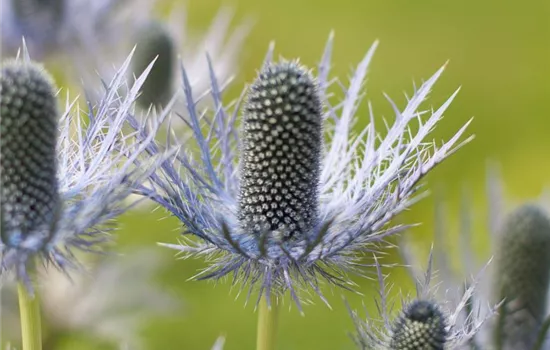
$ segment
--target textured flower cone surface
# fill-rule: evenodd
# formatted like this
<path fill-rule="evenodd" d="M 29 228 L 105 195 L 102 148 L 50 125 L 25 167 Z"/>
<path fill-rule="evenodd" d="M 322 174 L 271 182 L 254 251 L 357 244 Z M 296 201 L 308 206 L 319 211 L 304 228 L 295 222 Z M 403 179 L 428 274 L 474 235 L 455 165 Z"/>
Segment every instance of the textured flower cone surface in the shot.
<path fill-rule="evenodd" d="M 405 308 L 403 313 L 393 326 L 389 349 L 394 350 L 441 350 L 445 349 L 447 335 L 446 326 L 446 320 L 443 314 L 439 309 L 437 305 L 430 301 L 416 300 Z"/>
<path fill-rule="evenodd" d="M 239 200 L 239 219 L 243 230 L 257 234 L 264 232 L 279 232 L 283 239 L 300 238 L 315 226 L 318 213 L 318 187 L 320 167 L 320 156 L 322 144 L 322 108 L 315 81 L 309 72 L 294 62 L 283 62 L 264 67 L 250 89 L 243 115 L 241 189 Z"/>
<path fill-rule="evenodd" d="M 175 57 L 175 49 L 174 44 L 170 35 L 161 23 L 154 22 L 150 22 L 139 30 L 136 37 L 137 41 L 136 51 L 133 60 L 133 70 L 135 75 L 139 76 L 156 57 L 158 56 L 149 74 L 142 87 L 141 94 L 138 100 L 139 105 L 144 108 L 148 108 L 152 105 L 161 108 L 169 102 L 172 96 L 172 81 L 174 74 L 173 70 Z"/>
<path fill-rule="evenodd" d="M 505 300 L 503 308 L 498 317 L 495 337 L 499 338 L 503 349 L 507 350 L 516 349 L 531 349 L 536 339 L 538 330 L 546 314 L 546 299 L 550 277 L 550 222 L 547 216 L 537 207 L 533 205 L 525 205 L 511 214 L 504 223 L 496 253 L 496 288 L 498 300 Z"/>
<path fill-rule="evenodd" d="M 49 236 L 58 203 L 58 187 L 56 177 L 56 152 L 58 113 L 55 95 L 55 89 L 50 78 L 40 68 L 31 63 L 8 62 L 3 65 L 1 73 L 0 99 L 1 103 L 0 134 L 0 156 L 2 242 L 9 247 L 18 247 L 23 240 L 42 241 Z"/>

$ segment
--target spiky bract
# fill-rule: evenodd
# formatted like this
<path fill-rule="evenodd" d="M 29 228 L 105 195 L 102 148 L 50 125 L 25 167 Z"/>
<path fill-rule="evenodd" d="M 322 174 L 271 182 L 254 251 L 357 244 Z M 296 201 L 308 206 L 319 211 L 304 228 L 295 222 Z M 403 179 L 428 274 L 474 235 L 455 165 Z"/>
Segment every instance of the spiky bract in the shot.
<path fill-rule="evenodd" d="M 59 206 L 58 185 L 56 176 L 57 172 L 56 147 L 59 115 L 57 106 L 56 91 L 51 78 L 37 64 L 26 64 L 16 61 L 4 63 L 0 75 L 0 180 L 1 224 L 0 242 L 9 247 L 24 247 L 29 245 L 44 244 L 49 238 Z"/>
<path fill-rule="evenodd" d="M 140 27 L 136 34 L 136 40 L 137 44 L 132 67 L 135 75 L 140 75 L 149 65 L 155 59 L 154 65 L 147 79 L 143 85 L 141 93 L 138 99 L 139 104 L 146 109 L 152 105 L 156 107 L 164 107 L 170 100 L 173 93 L 172 85 L 175 74 L 174 69 L 176 65 L 175 60 L 176 50 L 170 34 L 160 22 L 152 21 Z"/>
<path fill-rule="evenodd" d="M 391 339 L 389 349 L 394 350 L 444 350 L 447 339 L 446 319 L 435 302 L 423 300 L 415 300 L 404 308 L 400 316 L 393 326 Z"/>
<path fill-rule="evenodd" d="M 504 300 L 500 310 L 495 329 L 495 343 L 502 343 L 502 349 L 506 350 L 531 348 L 537 339 L 538 331 L 546 314 L 548 286 L 550 279 L 550 221 L 545 212 L 535 205 L 523 205 L 510 214 L 502 224 L 496 251 L 495 261 L 494 290 L 497 300 Z"/>
<path fill-rule="evenodd" d="M 489 278 L 480 279 L 479 286 L 466 302 L 466 309 L 477 310 L 482 319 L 487 319 L 475 333 L 470 341 L 470 348 L 479 349 L 528 349 L 539 350 L 548 348 L 547 336 L 550 320 L 547 305 L 548 300 L 547 287 L 549 282 L 548 269 L 550 262 L 547 254 L 550 222 L 541 204 L 524 204 L 507 216 L 505 209 L 507 201 L 504 195 L 503 183 L 494 164 L 490 164 L 487 170 L 486 189 L 488 219 L 486 229 L 495 260 L 489 264 Z M 461 203 L 459 233 L 460 238 L 461 270 L 451 268 L 446 241 L 451 230 L 446 224 L 444 205 L 440 198 L 436 202 L 436 238 L 439 242 L 439 246 L 435 253 L 435 266 L 440 273 L 442 284 L 438 300 L 452 300 L 456 303 L 460 296 L 447 292 L 461 285 L 465 275 L 471 275 L 479 266 L 471 245 L 473 231 L 472 224 L 474 216 L 473 207 L 468 195 L 464 195 Z M 415 255 L 408 252 L 410 245 L 405 242 L 399 250 L 406 255 L 407 264 L 416 266 Z M 469 319 L 466 313 L 458 316 L 463 320 Z M 465 189 L 464 194 L 469 192 Z"/>
<path fill-rule="evenodd" d="M 15 63 L 7 64 L 2 72 L 2 151 L 2 233 L 0 242 L 1 274 L 13 269 L 24 282 L 28 282 L 27 265 L 28 258 L 38 255 L 61 268 L 73 266 L 71 248 L 79 248 L 87 251 L 99 249 L 96 244 L 105 241 L 109 236 L 105 224 L 125 210 L 123 202 L 135 186 L 143 181 L 169 154 L 161 152 L 136 168 L 134 161 L 149 145 L 152 140 L 148 139 L 139 144 L 130 142 L 122 133 L 125 117 L 130 111 L 150 67 L 137 80 L 124 96 L 119 95 L 130 60 L 126 61 L 114 80 L 107 85 L 98 106 L 90 106 L 86 113 L 87 124 L 80 115 L 80 108 L 68 102 L 57 127 L 57 115 L 53 88 L 45 77 L 36 69 L 24 46 L 22 58 Z"/>
<path fill-rule="evenodd" d="M 479 276 L 470 282 L 468 287 L 461 290 L 459 300 L 436 300 L 439 286 L 430 286 L 434 275 L 432 268 L 432 255 L 430 254 L 427 270 L 421 275 L 414 276 L 417 280 L 417 290 L 416 295 L 412 300 L 408 298 L 403 301 L 404 305 L 397 316 L 392 315 L 395 306 L 388 301 L 389 297 L 385 282 L 385 277 L 376 261 L 380 296 L 377 302 L 377 308 L 381 315 L 382 321 L 375 318 L 361 319 L 356 311 L 350 311 L 357 332 L 352 338 L 357 346 L 363 350 L 455 350 L 476 348 L 473 339 L 486 321 L 488 317 L 472 307 L 471 303 L 472 295 L 478 286 Z"/>
<path fill-rule="evenodd" d="M 253 153 L 246 149 L 239 157 L 239 144 L 250 145 L 251 138 L 246 127 L 240 136 L 234 123 L 240 108 L 238 103 L 231 115 L 223 105 L 219 84 L 211 64 L 210 69 L 211 94 L 214 100 L 214 112 L 210 115 L 198 110 L 186 69 L 181 70 L 187 109 L 186 113 L 194 136 L 185 146 L 189 151 L 178 156 L 174 163 L 167 162 L 151 178 L 151 186 L 137 187 L 136 192 L 151 198 L 179 218 L 185 227 L 185 233 L 200 238 L 187 240 L 185 234 L 180 244 L 165 244 L 181 252 L 182 257 L 207 255 L 211 264 L 199 277 L 218 279 L 232 273 L 235 281 L 259 290 L 259 296 L 288 291 L 299 306 L 298 288 L 305 287 L 319 293 L 319 277 L 341 286 L 349 287 L 349 281 L 343 272 L 354 268 L 360 254 L 372 250 L 389 235 L 404 228 L 386 226 L 389 220 L 414 202 L 419 180 L 432 168 L 455 150 L 467 125 L 440 147 L 424 141 L 451 102 L 456 93 L 424 120 L 419 107 L 442 72 L 442 68 L 416 91 L 402 112 L 395 107 L 396 118 L 384 139 L 375 131 L 372 113 L 367 127 L 356 135 L 352 133 L 362 86 L 376 43 L 357 67 L 347 88 L 343 90 L 344 99 L 334 104 L 329 101 L 327 90 L 332 40 L 330 40 L 320 65 L 317 80 L 319 101 L 328 107 L 322 118 L 328 142 L 321 150 L 321 169 L 318 182 L 318 196 L 309 197 L 299 220 L 307 221 L 303 213 L 317 217 L 290 240 L 280 239 L 275 231 L 260 235 L 240 223 L 239 210 L 239 187 L 245 191 L 253 188 L 243 177 L 249 170 L 237 171 L 239 164 L 258 164 L 261 159 L 251 161 L 243 158 Z M 317 136 L 295 134 L 292 139 L 303 140 L 309 154 L 303 153 L 303 169 L 316 169 L 315 154 L 317 150 Z M 305 81 L 294 86 L 305 89 L 300 96 L 304 101 L 291 106 L 308 107 L 311 121 L 318 108 L 317 97 L 312 97 L 313 86 Z M 248 124 L 262 127 L 262 131 L 256 134 L 266 138 L 282 124 L 275 118 L 275 124 L 257 122 Z M 245 110 L 244 115 L 275 113 L 273 106 L 260 107 L 253 96 L 254 109 Z M 140 131 L 139 138 L 150 135 L 135 119 L 129 118 L 134 128 Z M 319 127 L 307 126 L 301 130 L 293 123 L 294 133 L 319 132 Z M 292 183 L 312 184 L 315 173 L 310 179 L 295 173 L 301 180 Z M 270 188 L 260 189 L 264 193 L 274 192 L 276 183 L 269 183 Z M 273 165 L 260 164 L 262 169 L 269 171 Z M 271 51 L 263 67 L 271 65 Z M 285 86 L 279 83 L 264 82 L 270 86 Z M 420 121 L 413 132 L 410 126 L 416 121 Z M 294 156 L 303 149 L 287 151 Z M 158 144 L 151 155 L 162 149 Z M 248 93 L 257 96 L 258 88 Z M 270 145 L 260 146 L 260 150 L 269 149 Z M 272 101 L 260 96 L 259 101 Z M 292 167 L 288 174 L 300 169 Z M 311 93 L 304 92 L 311 85 Z M 266 226 L 271 227 L 272 222 L 266 221 Z M 295 192 L 291 198 L 300 198 Z M 175 142 L 169 137 L 167 144 Z"/>
<path fill-rule="evenodd" d="M 299 239 L 312 230 L 318 219 L 318 194 L 322 141 L 322 109 L 317 87 L 311 74 L 295 62 L 283 62 L 275 65 L 266 65 L 250 88 L 243 114 L 241 161 L 241 180 L 238 217 L 243 230 L 259 235 L 264 231 L 271 233 L 277 232 L 284 240 L 295 236 Z"/>

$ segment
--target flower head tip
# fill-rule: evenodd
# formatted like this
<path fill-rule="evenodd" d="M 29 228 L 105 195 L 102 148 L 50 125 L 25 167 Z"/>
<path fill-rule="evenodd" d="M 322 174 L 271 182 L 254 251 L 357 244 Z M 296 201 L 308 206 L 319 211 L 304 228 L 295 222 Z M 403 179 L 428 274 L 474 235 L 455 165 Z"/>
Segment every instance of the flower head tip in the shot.
<path fill-rule="evenodd" d="M 0 80 L 0 110 L 2 117 L 0 121 L 0 147 L 2 154 L 0 159 L 1 201 L 1 216 L 2 224 L 1 241 L 9 247 L 32 249 L 45 243 L 50 237 L 51 227 L 55 222 L 60 203 L 58 191 L 56 150 L 59 114 L 57 104 L 55 87 L 51 78 L 38 64 L 12 61 L 3 65 Z"/>
<path fill-rule="evenodd" d="M 289 239 L 295 236 L 303 238 L 311 231 L 318 220 L 318 192 L 321 161 L 322 137 L 322 108 L 315 81 L 309 72 L 294 62 L 283 62 L 264 67 L 250 88 L 248 98 L 244 108 L 242 132 L 243 136 L 241 182 L 238 217 L 243 230 L 256 234 L 263 232 L 279 232 L 283 239 Z"/>

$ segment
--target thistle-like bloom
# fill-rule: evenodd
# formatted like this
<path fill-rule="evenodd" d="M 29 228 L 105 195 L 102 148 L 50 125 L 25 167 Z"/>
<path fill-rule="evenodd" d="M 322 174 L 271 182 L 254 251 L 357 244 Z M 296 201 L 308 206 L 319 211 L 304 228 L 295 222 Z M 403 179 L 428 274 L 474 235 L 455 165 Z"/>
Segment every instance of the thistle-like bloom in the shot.
<path fill-rule="evenodd" d="M 138 75 L 142 73 L 152 61 L 156 60 L 154 65 L 143 86 L 138 102 L 143 108 L 147 109 L 152 105 L 162 108 L 170 101 L 174 93 L 172 88 L 173 84 L 173 78 L 175 78 L 176 54 L 174 42 L 170 34 L 160 22 L 153 21 L 143 26 L 138 32 L 136 36 L 137 40 L 136 53 L 132 65 L 133 71 Z"/>
<path fill-rule="evenodd" d="M 455 150 L 466 126 L 440 147 L 424 141 L 455 96 L 456 92 L 438 109 L 425 115 L 419 108 L 443 70 L 439 70 L 417 90 L 402 112 L 395 107 L 396 118 L 384 139 L 376 132 L 372 112 L 368 126 L 356 135 L 352 132 L 363 84 L 376 44 L 368 52 L 355 71 L 342 101 L 332 105 L 328 98 L 328 78 L 332 41 L 329 40 L 317 77 L 295 61 L 270 62 L 271 51 L 263 67 L 249 90 L 242 112 L 241 130 L 237 131 L 236 118 L 240 108 L 238 103 L 232 115 L 223 105 L 219 84 L 211 67 L 211 90 L 215 103 L 214 113 L 198 111 L 186 68 L 182 68 L 183 86 L 193 138 L 183 147 L 188 151 L 177 155 L 173 162 L 166 162 L 150 179 L 150 185 L 137 188 L 135 192 L 148 196 L 180 219 L 186 230 L 180 244 L 164 244 L 180 252 L 183 257 L 207 256 L 210 264 L 198 277 L 202 279 L 218 279 L 230 274 L 252 290 L 258 286 L 260 296 L 287 291 L 300 306 L 299 291 L 300 287 L 311 288 L 322 297 L 318 283 L 320 277 L 343 287 L 350 287 L 343 272 L 355 268 L 360 254 L 376 249 L 375 245 L 404 227 L 388 227 L 387 223 L 395 215 L 411 205 L 418 190 L 417 183 L 426 173 Z M 130 121 L 143 139 L 151 133 L 131 117 Z M 156 154 L 162 147 L 149 148 L 151 154 Z M 419 123 L 415 132 L 410 126 L 415 121 Z M 167 144 L 175 142 L 169 137 Z"/>
<path fill-rule="evenodd" d="M 25 47 L 23 58 L 3 65 L 0 79 L 1 109 L 2 117 L 0 122 L 1 138 L 0 144 L 1 204 L 2 231 L 0 237 L 1 274 L 14 269 L 22 280 L 28 281 L 27 268 L 29 258 L 38 255 L 60 268 L 72 265 L 72 249 L 77 248 L 85 250 L 96 250 L 96 244 L 109 238 L 107 223 L 126 209 L 123 202 L 133 188 L 145 180 L 159 163 L 170 155 L 164 153 L 150 159 L 137 169 L 132 162 L 150 145 L 152 138 L 137 144 L 128 141 L 131 135 L 121 136 L 125 117 L 130 111 L 150 66 L 124 97 L 117 93 L 124 83 L 123 74 L 128 67 L 130 58 L 123 66 L 116 78 L 108 85 L 99 104 L 95 107 L 90 105 L 86 113 L 89 122 L 85 123 L 78 107 L 68 102 L 63 116 L 58 112 L 56 90 L 50 77 L 38 64 L 31 62 Z"/>
<path fill-rule="evenodd" d="M 535 205 L 523 205 L 510 214 L 503 223 L 501 228 L 502 232 L 498 240 L 495 258 L 494 291 L 497 299 L 503 300 L 494 331 L 495 343 L 505 350 L 532 348 L 536 341 L 547 312 L 548 286 L 550 279 L 550 220 L 545 212 Z"/>
<path fill-rule="evenodd" d="M 473 349 L 547 349 L 549 345 L 547 339 L 550 323 L 548 299 L 549 268 L 548 253 L 550 221 L 542 204 L 513 205 L 517 208 L 506 216 L 505 203 L 501 181 L 494 169 L 489 169 L 487 179 L 488 224 L 486 229 L 494 260 L 489 266 L 488 277 L 480 280 L 479 286 L 471 296 L 469 303 L 485 317 L 497 311 L 498 315 L 489 319 L 472 338 L 471 342 Z M 461 205 L 459 234 L 460 234 L 461 269 L 457 271 L 451 268 L 448 257 L 448 249 L 444 249 L 450 230 L 445 224 L 442 200 L 436 200 L 436 238 L 439 242 L 439 249 L 435 251 L 435 264 L 442 277 L 442 287 L 438 290 L 452 290 L 462 283 L 463 276 L 472 274 L 476 267 L 478 259 L 472 251 L 471 243 L 473 218 L 472 211 L 472 204 L 465 195 Z M 408 244 L 403 244 L 401 250 L 410 264 L 415 265 L 414 255 L 407 251 Z M 456 294 L 447 293 L 438 295 L 438 300 L 459 300 Z M 490 301 L 494 306 L 487 305 L 484 301 Z"/>
<path fill-rule="evenodd" d="M 403 309 L 397 321 L 394 322 L 391 332 L 391 338 L 389 348 L 397 350 L 414 350 L 418 349 L 443 350 L 447 342 L 448 331 L 447 331 L 446 318 L 444 314 L 436 303 L 425 300 L 414 300 Z"/>
<path fill-rule="evenodd" d="M 181 92 L 179 65 L 176 56 L 180 57 L 189 74 L 188 78 L 193 91 L 192 100 L 201 100 L 211 107 L 213 101 L 204 99 L 210 88 L 210 70 L 205 58 L 208 55 L 215 69 L 217 79 L 221 82 L 222 88 L 229 82 L 238 71 L 238 59 L 242 49 L 242 45 L 250 29 L 250 21 L 245 21 L 239 24 L 233 31 L 230 27 L 233 12 L 226 8 L 221 8 L 205 35 L 189 35 L 190 28 L 184 26 L 186 10 L 181 6 L 175 5 L 167 19 L 161 23 L 155 19 L 150 19 L 139 24 L 134 33 L 126 40 L 128 45 L 122 46 L 117 51 L 119 57 L 124 57 L 130 47 L 136 45 L 132 74 L 139 75 L 144 68 L 156 58 L 153 69 L 144 84 L 138 103 L 143 110 L 148 112 L 150 107 L 156 107 L 158 111 L 167 105 L 175 93 L 178 97 L 173 108 L 179 112 L 184 111 L 187 97 Z M 188 127 L 179 117 L 172 121 L 173 130 L 180 132 Z M 101 70 L 102 75 L 108 74 L 108 66 Z"/>
<path fill-rule="evenodd" d="M 51 56 L 61 57 L 68 54 L 72 55 L 79 51 L 85 50 L 88 55 L 97 50 L 113 43 L 128 34 L 129 30 L 133 30 L 133 23 L 144 16 L 127 16 L 128 11 L 121 11 L 121 8 L 139 7 L 142 11 L 148 9 L 144 6 L 150 3 L 150 0 L 138 0 L 134 1 L 122 0 L 6 0 L 2 0 L 2 48 L 8 55 L 15 54 L 19 47 L 22 38 L 24 37 L 31 53 L 35 58 L 42 59 Z M 102 37 L 102 46 L 98 46 L 98 37 Z"/>
<path fill-rule="evenodd" d="M 83 85 L 89 98 L 94 97 L 97 101 L 101 96 L 95 96 L 95 91 L 102 86 L 98 81 L 97 74 L 105 81 L 109 81 L 117 74 L 113 69 L 113 61 L 117 67 L 124 61 L 129 50 L 137 44 L 138 48 L 135 59 L 143 63 L 136 69 L 127 70 L 128 79 L 133 80 L 133 75 L 139 76 L 157 54 L 149 50 L 142 50 L 141 46 L 145 41 L 144 32 L 157 20 L 154 15 L 155 0 L 2 0 L 1 23 L 2 55 L 14 56 L 24 36 L 30 51 L 34 58 L 45 59 L 52 57 L 64 63 L 63 72 L 67 73 L 70 80 L 77 85 Z M 221 9 L 204 35 L 199 35 L 185 24 L 185 9 L 181 6 L 174 5 L 166 21 L 164 46 L 169 39 L 173 52 L 172 63 L 176 63 L 175 56 L 180 54 L 190 73 L 190 80 L 197 98 L 203 95 L 209 87 L 209 70 L 204 58 L 208 52 L 216 69 L 218 79 L 225 83 L 236 73 L 238 60 L 244 40 L 250 29 L 250 21 L 243 21 L 232 30 L 231 26 L 232 14 L 226 7 Z M 171 83 L 178 74 L 176 65 L 166 61 L 170 55 L 160 55 L 157 64 L 162 67 L 156 68 L 150 79 L 155 80 L 156 70 L 166 70 L 173 74 L 168 81 L 164 81 L 163 91 L 172 91 L 164 101 L 166 104 L 177 87 Z M 142 52 L 150 53 L 142 56 Z"/>
<path fill-rule="evenodd" d="M 377 302 L 378 309 L 381 314 L 381 319 L 367 317 L 365 320 L 361 319 L 356 311 L 350 311 L 357 332 L 352 337 L 357 347 L 363 350 L 442 350 L 475 349 L 473 339 L 488 318 L 473 307 L 471 299 L 477 285 L 479 277 L 473 280 L 469 287 L 464 290 L 459 300 L 438 300 L 438 287 L 430 287 L 433 276 L 432 267 L 432 258 L 431 253 L 428 266 L 424 276 L 417 276 L 417 294 L 415 298 L 402 301 L 403 306 L 397 316 L 392 315 L 395 306 L 389 304 L 385 278 L 377 261 L 377 266 L 380 298 Z"/>

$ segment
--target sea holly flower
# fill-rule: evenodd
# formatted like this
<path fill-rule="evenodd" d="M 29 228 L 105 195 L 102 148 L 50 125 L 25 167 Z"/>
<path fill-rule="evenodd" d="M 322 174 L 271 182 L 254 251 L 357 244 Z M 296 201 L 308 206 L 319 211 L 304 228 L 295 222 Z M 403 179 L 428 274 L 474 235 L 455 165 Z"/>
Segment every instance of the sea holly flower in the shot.
<path fill-rule="evenodd" d="M 547 214 L 536 205 L 527 204 L 518 208 L 507 216 L 506 220 L 502 223 L 501 234 L 498 241 L 495 256 L 494 292 L 496 298 L 503 300 L 503 304 L 499 311 L 494 331 L 495 345 L 502 349 L 533 348 L 542 331 L 542 325 L 547 313 L 548 285 L 550 281 L 550 257 L 547 253 L 550 249 L 550 220 Z"/>
<path fill-rule="evenodd" d="M 488 315 L 496 311 L 497 315 L 490 318 L 472 338 L 471 343 L 474 348 L 485 349 L 544 349 L 548 346 L 547 335 L 550 328 L 550 312 L 548 308 L 548 280 L 550 276 L 545 252 L 549 242 L 550 222 L 544 200 L 528 204 L 516 201 L 512 205 L 513 210 L 508 213 L 507 201 L 504 195 L 503 184 L 493 164 L 487 171 L 487 219 L 485 229 L 494 260 L 490 265 L 487 272 L 488 277 L 481 279 L 469 303 L 482 314 Z M 455 290 L 465 275 L 471 275 L 477 267 L 478 257 L 472 251 L 471 241 L 476 217 L 472 209 L 473 206 L 465 188 L 460 208 L 460 221 L 458 230 L 460 235 L 460 269 L 451 268 L 447 250 L 443 249 L 448 243 L 448 237 L 452 232 L 446 224 L 444 204 L 441 198 L 436 198 L 435 235 L 440 247 L 434 252 L 435 258 L 434 264 L 441 276 L 442 287 L 438 290 Z M 403 243 L 400 250 L 411 265 L 415 267 L 416 255 L 409 251 L 410 244 Z M 457 293 L 438 294 L 438 299 L 456 301 Z M 482 301 L 488 300 L 496 306 L 491 308 Z"/>
<path fill-rule="evenodd" d="M 133 64 L 133 73 L 137 75 L 158 55 L 157 63 L 143 86 L 143 95 L 138 102 L 146 110 L 152 105 L 160 109 L 166 105 L 174 93 L 179 92 L 180 98 L 185 99 L 179 88 L 179 69 L 176 55 L 180 56 L 189 73 L 189 77 L 194 93 L 193 98 L 196 99 L 206 94 L 209 88 L 209 70 L 204 57 L 208 53 L 214 65 L 217 79 L 225 85 L 238 72 L 237 61 L 242 48 L 243 42 L 250 30 L 250 21 L 243 21 L 234 29 L 230 28 L 233 13 L 227 8 L 221 8 L 205 34 L 189 33 L 190 29 L 185 26 L 185 9 L 180 6 L 175 5 L 166 21 L 162 23 L 155 19 L 151 19 L 140 24 L 128 41 L 132 45 L 136 45 L 136 53 Z M 175 108 L 183 109 L 184 105 Z"/>
<path fill-rule="evenodd" d="M 216 68 L 217 78 L 225 84 L 237 71 L 237 64 L 244 40 L 250 31 L 251 22 L 247 20 L 240 22 L 232 28 L 233 12 L 228 8 L 221 8 L 206 31 L 202 33 L 194 31 L 187 24 L 185 19 L 186 11 L 183 5 L 173 5 L 161 27 L 160 18 L 155 15 L 156 0 L 6 0 L 2 2 L 1 21 L 2 56 L 14 56 L 24 36 L 32 56 L 41 60 L 52 58 L 64 65 L 62 71 L 73 84 L 83 87 L 89 99 L 97 100 L 96 92 L 101 86 L 97 75 L 108 82 L 117 74 L 115 67 L 121 65 L 130 50 L 137 45 L 135 59 L 138 63 L 126 72 L 129 82 L 142 72 L 158 54 L 157 65 L 143 87 L 144 94 L 156 88 L 161 90 L 162 105 L 166 105 L 179 86 L 174 83 L 178 75 L 176 57 L 180 55 L 190 72 L 190 79 L 197 98 L 205 94 L 209 87 L 208 68 L 203 56 L 208 52 Z M 140 101 L 146 111 L 150 107 L 146 98 Z M 167 79 L 156 79 L 160 72 L 161 77 L 168 75 Z M 158 45 L 159 34 L 163 45 Z M 159 105 L 153 99 L 153 105 Z"/>
<path fill-rule="evenodd" d="M 491 308 L 491 313 L 484 314 L 474 307 L 471 300 L 480 279 L 480 274 L 463 290 L 458 300 L 446 299 L 438 299 L 440 285 L 436 284 L 432 287 L 432 281 L 435 276 L 432 266 L 432 255 L 430 254 L 428 266 L 423 276 L 415 276 L 417 280 L 416 297 L 403 298 L 401 302 L 402 306 L 397 315 L 392 314 L 396 308 L 393 302 L 389 302 L 389 292 L 391 288 L 387 288 L 384 275 L 376 259 L 379 288 L 379 297 L 377 301 L 377 308 L 380 313 L 381 318 L 369 317 L 362 319 L 356 311 L 349 310 L 356 328 L 356 333 L 351 336 L 353 340 L 359 349 L 366 350 L 398 350 L 421 349 L 426 350 L 465 349 L 477 349 L 473 340 L 489 317 L 493 315 L 495 309 Z"/>
<path fill-rule="evenodd" d="M 271 62 L 271 49 L 256 79 L 248 90 L 242 113 L 240 131 L 236 122 L 241 107 L 240 100 L 232 111 L 223 105 L 219 81 L 210 65 L 211 96 L 214 100 L 214 111 L 199 111 L 186 68 L 182 67 L 183 88 L 186 98 L 186 114 L 193 135 L 172 162 L 166 161 L 151 177 L 147 184 L 136 188 L 136 192 L 152 199 L 180 219 L 185 228 L 179 244 L 161 244 L 178 251 L 182 258 L 205 256 L 210 265 L 196 277 L 200 279 L 217 279 L 233 274 L 234 283 L 241 282 L 241 290 L 248 284 L 250 294 L 255 288 L 270 301 L 270 295 L 288 292 L 300 307 L 300 288 L 311 288 L 324 300 L 319 287 L 320 278 L 348 289 L 351 285 L 344 272 L 358 268 L 360 254 L 372 251 L 390 235 L 402 230 L 405 226 L 387 226 L 391 218 L 411 205 L 417 198 L 419 180 L 436 165 L 462 145 L 459 141 L 470 121 L 448 141 L 439 146 L 425 140 L 457 94 L 458 90 L 438 109 L 426 112 L 419 109 L 444 69 L 440 69 L 417 90 L 402 111 L 388 98 L 397 116 L 384 137 L 376 131 L 371 107 L 368 126 L 357 134 L 353 133 L 364 81 L 377 43 L 372 46 L 355 70 L 348 86 L 342 90 L 344 99 L 334 103 L 327 92 L 332 41 L 330 37 L 316 76 L 296 61 Z M 150 136 L 151 132 L 130 115 L 129 120 L 142 140 Z M 150 155 L 155 155 L 164 149 L 158 144 L 147 148 Z M 174 144 L 174 138 L 169 135 L 165 144 Z"/>
<path fill-rule="evenodd" d="M 113 46 L 135 30 L 135 26 L 147 16 L 150 16 L 153 0 L 4 0 L 2 4 L 2 49 L 9 55 L 16 54 L 23 36 L 26 40 L 29 51 L 34 58 L 42 60 L 52 56 L 58 58 L 67 55 L 74 55 L 82 51 L 87 52 L 77 58 L 95 57 L 108 46 Z M 79 63 L 75 56 L 74 65 Z"/>
<path fill-rule="evenodd" d="M 67 100 L 63 114 L 58 111 L 57 92 L 52 80 L 41 66 L 31 61 L 25 46 L 23 54 L 18 60 L 5 62 L 2 67 L 0 82 L 2 120 L 0 124 L 1 136 L 1 190 L 2 230 L 0 238 L 1 275 L 14 270 L 20 279 L 30 288 L 27 270 L 31 258 L 38 256 L 45 262 L 50 262 L 62 269 L 73 266 L 73 248 L 90 251 L 98 250 L 98 245 L 109 238 L 109 222 L 128 208 L 124 201 L 134 187 L 146 179 L 160 163 L 171 154 L 164 152 L 150 158 L 137 169 L 132 162 L 151 144 L 152 138 L 142 140 L 139 144 L 131 142 L 131 136 L 123 133 L 125 118 L 131 109 L 150 67 L 136 81 L 126 95 L 119 95 L 118 90 L 125 84 L 123 76 L 129 65 L 129 57 L 115 78 L 108 83 L 97 106 L 88 105 L 83 116 L 78 105 Z"/>

